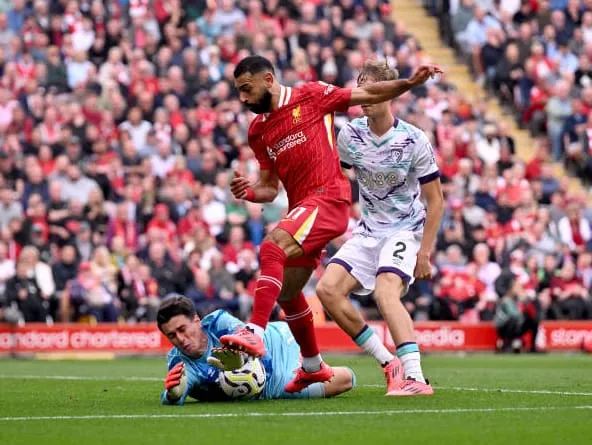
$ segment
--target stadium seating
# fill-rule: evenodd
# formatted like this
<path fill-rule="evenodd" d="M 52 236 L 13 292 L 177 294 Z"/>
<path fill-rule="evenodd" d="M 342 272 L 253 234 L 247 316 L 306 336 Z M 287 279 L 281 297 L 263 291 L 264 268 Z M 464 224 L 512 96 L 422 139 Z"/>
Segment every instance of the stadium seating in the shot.
<path fill-rule="evenodd" d="M 533 139 L 523 136 L 490 99 L 484 99 L 468 78 L 468 70 L 448 57 L 448 50 L 435 41 L 438 23 L 426 17 L 413 0 L 398 1 L 393 11 L 384 0 L 317 0 L 313 2 L 234 0 L 132 0 L 125 2 L 28 2 L 17 0 L 0 12 L 0 319 L 7 321 L 85 320 L 104 321 L 153 321 L 158 300 L 169 291 L 182 292 L 191 297 L 201 314 L 222 307 L 248 318 L 257 275 L 257 248 L 265 233 L 286 210 L 286 194 L 264 208 L 233 200 L 227 187 L 233 169 L 255 178 L 258 166 L 246 143 L 246 131 L 251 118 L 241 107 L 232 85 L 233 64 L 252 52 L 271 58 L 282 82 L 291 85 L 318 80 L 351 87 L 365 58 L 383 57 L 406 78 L 419 63 L 442 63 L 448 75 L 394 101 L 395 113 L 427 132 L 437 150 L 448 205 L 434 258 L 436 280 L 414 284 L 404 302 L 416 319 L 452 319 L 470 323 L 494 319 L 498 301 L 512 294 L 541 319 L 591 318 L 592 255 L 591 208 L 570 179 L 558 176 L 551 162 L 567 153 L 568 168 L 581 175 L 589 174 L 588 134 L 581 113 L 569 117 L 572 130 L 560 133 L 561 112 L 547 129 L 539 125 L 555 107 L 542 105 L 549 92 L 537 92 L 538 84 L 525 96 L 526 87 L 498 88 L 533 131 Z M 372 297 L 354 297 L 368 316 L 376 313 Z M 338 127 L 362 111 L 356 106 L 335 120 Z M 305 290 L 312 299 L 322 265 Z M 503 80 L 485 69 L 477 73 L 494 84 Z M 556 88 L 558 110 L 565 105 L 561 88 Z M 328 245 L 326 261 L 344 239 Z M 350 229 L 356 222 L 358 203 L 353 205 Z M 588 113 L 585 87 L 579 105 Z M 471 50 L 465 55 L 469 61 L 480 60 Z"/>

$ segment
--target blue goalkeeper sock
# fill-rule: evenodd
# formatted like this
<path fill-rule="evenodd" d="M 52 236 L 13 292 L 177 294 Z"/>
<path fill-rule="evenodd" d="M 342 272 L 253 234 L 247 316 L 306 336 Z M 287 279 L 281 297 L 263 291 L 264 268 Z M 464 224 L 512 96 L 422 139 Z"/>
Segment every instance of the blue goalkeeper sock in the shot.
<path fill-rule="evenodd" d="M 397 355 L 401 361 L 404 369 L 405 378 L 412 378 L 419 382 L 426 383 L 421 366 L 421 360 L 419 348 L 416 342 L 406 342 L 397 346 Z"/>
<path fill-rule="evenodd" d="M 384 345 L 376 333 L 366 324 L 361 331 L 353 338 L 356 344 L 366 352 L 374 357 L 379 363 L 383 367 L 395 358 Z"/>

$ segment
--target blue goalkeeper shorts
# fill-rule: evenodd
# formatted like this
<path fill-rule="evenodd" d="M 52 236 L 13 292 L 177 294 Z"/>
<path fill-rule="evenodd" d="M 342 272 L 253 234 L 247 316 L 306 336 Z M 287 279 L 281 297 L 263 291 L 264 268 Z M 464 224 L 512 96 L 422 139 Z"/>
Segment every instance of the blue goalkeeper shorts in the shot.
<path fill-rule="evenodd" d="M 298 344 L 293 336 L 287 323 L 283 322 L 274 322 L 268 324 L 265 331 L 265 342 L 268 360 L 264 360 L 264 364 L 266 368 L 267 376 L 266 385 L 261 398 L 266 399 L 285 399 L 289 398 L 294 399 L 306 399 L 310 398 L 310 392 L 309 387 L 298 393 L 288 393 L 283 390 L 288 382 L 294 378 L 296 372 L 301 366 L 301 352 Z"/>

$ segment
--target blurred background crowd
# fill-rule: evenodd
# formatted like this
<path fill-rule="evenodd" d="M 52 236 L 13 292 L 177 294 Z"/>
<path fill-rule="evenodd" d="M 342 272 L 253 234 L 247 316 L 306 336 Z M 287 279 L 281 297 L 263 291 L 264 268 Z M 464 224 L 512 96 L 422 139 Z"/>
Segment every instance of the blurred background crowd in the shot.
<path fill-rule="evenodd" d="M 433 62 L 384 0 L 182 0 L 0 0 L 0 319 L 7 321 L 153 321 L 157 304 L 167 292 L 181 292 L 193 300 L 201 315 L 219 307 L 248 319 L 258 272 L 257 249 L 266 233 L 288 208 L 283 190 L 274 203 L 263 206 L 233 200 L 227 187 L 234 169 L 256 180 L 258 165 L 247 144 L 246 131 L 253 116 L 243 110 L 233 86 L 232 71 L 238 60 L 254 52 L 273 60 L 280 82 L 294 86 L 316 79 L 342 86 L 354 86 L 358 71 L 367 58 L 385 59 L 406 78 L 418 64 Z M 532 319 L 591 319 L 592 254 L 591 214 L 586 194 L 569 193 L 567 179 L 553 176 L 552 161 L 563 161 L 586 181 L 591 172 L 592 100 L 592 11 L 585 12 L 588 2 L 554 0 L 477 2 L 464 0 L 459 4 L 428 3 L 434 13 L 445 9 L 450 42 L 464 49 L 479 81 L 500 92 L 538 139 L 528 164 L 516 158 L 514 141 L 503 124 L 487 121 L 485 103 L 471 103 L 443 77 L 405 95 L 392 103 L 395 114 L 425 130 L 437 151 L 447 206 L 434 257 L 435 281 L 414 283 L 404 301 L 415 319 L 459 320 L 469 323 L 503 318 L 512 309 Z M 326 262 L 350 233 L 328 245 L 325 259 L 304 292 L 315 305 L 314 288 Z M 372 297 L 353 297 L 369 318 L 378 315 Z M 350 231 L 360 217 L 355 180 L 351 177 L 355 200 L 351 213 Z M 362 111 L 356 107 L 335 119 L 338 128 Z"/>

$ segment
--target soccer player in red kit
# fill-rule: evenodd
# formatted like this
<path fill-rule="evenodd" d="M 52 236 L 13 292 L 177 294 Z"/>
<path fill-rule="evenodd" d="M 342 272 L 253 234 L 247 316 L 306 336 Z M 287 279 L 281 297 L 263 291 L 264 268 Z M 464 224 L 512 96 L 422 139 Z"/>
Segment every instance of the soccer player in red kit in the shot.
<path fill-rule="evenodd" d="M 289 212 L 267 236 L 260 247 L 260 275 L 255 292 L 253 314 L 247 327 L 220 338 L 221 343 L 228 347 L 240 349 L 253 356 L 264 356 L 263 332 L 277 300 L 284 312 L 287 322 L 301 348 L 304 363 L 296 376 L 284 389 L 288 392 L 298 392 L 313 383 L 331 380 L 333 370 L 322 361 L 316 341 L 312 312 L 301 291 L 319 263 L 321 252 L 328 242 L 344 233 L 347 227 L 351 200 L 351 189 L 348 181 L 342 173 L 336 147 L 333 120 L 335 111 L 345 112 L 349 106 L 378 103 L 395 98 L 441 72 L 439 68 L 432 66 L 422 66 L 408 79 L 372 83 L 356 88 L 342 88 L 314 81 L 294 88 L 281 85 L 276 79 L 273 66 L 265 57 L 249 56 L 239 61 L 234 72 L 235 83 L 242 103 L 250 110 L 258 115 L 249 127 L 248 141 L 260 165 L 260 180 L 255 184 L 250 184 L 246 178 L 236 174 L 230 185 L 234 197 L 258 203 L 271 202 L 277 197 L 279 181 L 283 183 L 289 198 Z"/>

